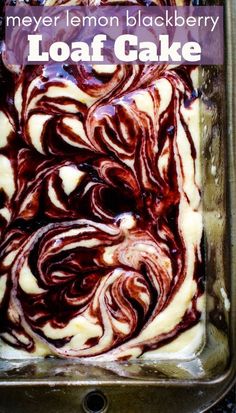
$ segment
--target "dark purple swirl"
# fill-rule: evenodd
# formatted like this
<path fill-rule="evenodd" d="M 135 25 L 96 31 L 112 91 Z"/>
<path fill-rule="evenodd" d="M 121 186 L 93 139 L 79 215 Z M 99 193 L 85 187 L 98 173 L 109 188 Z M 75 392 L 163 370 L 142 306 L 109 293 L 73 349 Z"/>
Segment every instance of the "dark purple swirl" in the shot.
<path fill-rule="evenodd" d="M 139 66 L 83 66 L 50 65 L 24 68 L 18 75 L 5 71 L 8 79 L 0 99 L 0 119 L 4 127 L 0 142 L 0 215 L 1 233 L 0 256 L 0 334 L 3 341 L 13 347 L 36 354 L 55 354 L 62 357 L 82 357 L 108 360 L 127 359 L 131 357 L 151 357 L 148 352 L 170 343 L 202 321 L 203 298 L 201 245 L 202 231 L 200 161 L 200 150 L 198 125 L 199 105 L 198 93 L 193 84 L 196 71 L 195 67 Z"/>

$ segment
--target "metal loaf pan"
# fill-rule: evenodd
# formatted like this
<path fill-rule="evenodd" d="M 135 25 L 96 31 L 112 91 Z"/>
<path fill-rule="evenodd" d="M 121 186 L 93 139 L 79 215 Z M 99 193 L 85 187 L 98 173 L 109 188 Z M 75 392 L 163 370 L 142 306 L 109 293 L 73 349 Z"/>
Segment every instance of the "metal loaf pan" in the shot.
<path fill-rule="evenodd" d="M 200 115 L 202 142 L 203 201 L 205 241 L 205 267 L 207 286 L 206 344 L 203 350 L 193 361 L 177 361 L 142 362 L 138 360 L 124 363 L 83 364 L 75 360 L 63 360 L 54 358 L 31 360 L 0 360 L 0 413 L 36 412 L 59 413 L 65 412 L 76 413 L 84 411 L 83 400 L 87 393 L 93 390 L 102 391 L 108 401 L 108 406 L 103 409 L 90 411 L 119 413 L 117 412 L 180 413 L 203 412 L 218 400 L 229 388 L 235 379 L 236 367 L 236 270 L 236 165 L 235 161 L 236 151 L 236 117 L 236 83 L 235 58 L 236 46 L 233 42 L 236 37 L 236 0 L 226 0 L 225 5 L 225 16 L 226 62 L 224 67 L 206 67 L 201 70 L 200 79 L 204 109 Z M 222 288 L 227 292 L 231 303 L 230 312 L 227 308 Z"/>

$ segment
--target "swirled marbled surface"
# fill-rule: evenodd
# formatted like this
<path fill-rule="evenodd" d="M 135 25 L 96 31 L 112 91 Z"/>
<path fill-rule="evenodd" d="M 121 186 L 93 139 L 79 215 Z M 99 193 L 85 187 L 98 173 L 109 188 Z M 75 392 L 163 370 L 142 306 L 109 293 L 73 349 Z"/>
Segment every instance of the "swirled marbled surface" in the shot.
<path fill-rule="evenodd" d="M 51 65 L 27 67 L 17 74 L 3 67 L 5 81 L 0 99 L 0 217 L 1 233 L 0 256 L 0 336 L 5 345 L 3 353 L 17 355 L 46 355 L 53 354 L 63 357 L 79 357 L 98 360 L 124 360 L 135 357 L 163 357 L 163 348 L 172 356 L 192 357 L 202 344 L 204 324 L 202 318 L 204 297 L 201 243 L 202 235 L 199 114 L 199 100 L 195 82 L 196 69 L 192 67 L 145 66 Z M 46 0 L 47 5 L 56 3 Z"/>

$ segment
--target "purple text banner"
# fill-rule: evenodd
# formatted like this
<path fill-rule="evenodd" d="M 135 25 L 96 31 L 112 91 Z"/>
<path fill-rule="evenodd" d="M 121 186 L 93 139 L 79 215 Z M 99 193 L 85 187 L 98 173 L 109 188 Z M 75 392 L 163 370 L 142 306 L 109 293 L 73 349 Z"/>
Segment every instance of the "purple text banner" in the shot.
<path fill-rule="evenodd" d="M 6 7 L 5 22 L 5 36 L 4 59 L 10 65 L 46 64 L 56 62 L 70 64 L 90 63 L 95 64 L 115 64 L 119 63 L 138 64 L 147 64 L 151 63 L 160 64 L 166 63 L 173 64 L 223 64 L 224 56 L 224 40 L 223 8 L 219 6 L 186 7 L 130 6 L 101 6 L 97 7 L 77 6 L 60 6 L 42 7 L 24 5 Z"/>

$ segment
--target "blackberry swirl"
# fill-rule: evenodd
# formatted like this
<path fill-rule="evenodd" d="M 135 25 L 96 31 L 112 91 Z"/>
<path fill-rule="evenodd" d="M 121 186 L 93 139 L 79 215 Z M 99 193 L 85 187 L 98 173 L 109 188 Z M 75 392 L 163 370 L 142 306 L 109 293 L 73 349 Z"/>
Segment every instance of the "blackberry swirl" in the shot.
<path fill-rule="evenodd" d="M 203 340 L 204 280 L 201 249 L 202 231 L 199 114 L 199 94 L 196 88 L 197 68 L 188 66 L 148 65 L 144 66 L 130 65 L 56 65 L 25 67 L 18 74 L 3 68 L 7 81 L 0 99 L 0 120 L 3 127 L 0 137 L 0 227 L 1 231 L 0 256 L 0 337 L 7 349 L 14 349 L 21 355 L 56 355 L 60 357 L 76 357 L 95 360 L 124 360 L 140 357 L 144 358 L 157 357 L 163 349 L 173 344 L 184 351 L 182 338 L 199 326 Z M 190 355 L 199 350 L 199 342 L 192 345 Z M 45 5 L 62 3 L 46 0 Z M 157 4 L 169 5 L 173 3 L 164 1 Z"/>

